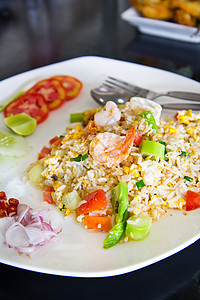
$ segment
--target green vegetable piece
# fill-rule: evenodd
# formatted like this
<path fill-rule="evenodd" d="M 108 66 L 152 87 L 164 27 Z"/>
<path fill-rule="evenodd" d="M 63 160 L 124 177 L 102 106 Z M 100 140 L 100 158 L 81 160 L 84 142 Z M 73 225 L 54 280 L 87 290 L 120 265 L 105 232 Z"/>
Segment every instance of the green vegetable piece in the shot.
<path fill-rule="evenodd" d="M 166 142 L 165 142 L 161 140 L 159 140 L 159 143 L 164 145 L 166 148 Z"/>
<path fill-rule="evenodd" d="M 87 153 L 82 156 L 80 153 L 76 158 L 75 156 L 74 160 L 77 162 L 84 161 L 85 160 L 89 157 Z"/>
<path fill-rule="evenodd" d="M 141 112 L 140 115 L 140 116 L 144 117 L 148 124 L 148 125 L 152 125 L 152 129 L 155 129 L 157 134 L 159 132 L 158 129 L 155 119 L 152 112 L 150 111 L 143 111 L 145 112 Z"/>
<path fill-rule="evenodd" d="M 82 161 L 86 160 L 89 156 L 88 155 L 87 153 L 82 156 Z"/>
<path fill-rule="evenodd" d="M 75 210 L 77 208 L 80 201 L 81 200 L 77 191 L 75 190 L 71 192 L 63 195 L 62 198 L 62 200 L 66 208 L 68 208 L 70 210 Z"/>
<path fill-rule="evenodd" d="M 144 181 L 143 180 L 139 180 L 141 181 L 136 182 L 136 185 L 138 189 L 142 189 L 145 185 Z"/>
<path fill-rule="evenodd" d="M 185 156 L 189 157 L 189 154 L 185 151 L 181 151 L 179 155 L 180 156 L 184 156 L 187 157 Z"/>
<path fill-rule="evenodd" d="M 78 156 L 74 158 L 74 161 L 79 162 L 81 161 L 82 155 L 80 153 Z"/>
<path fill-rule="evenodd" d="M 116 223 L 111 229 L 105 239 L 104 242 L 103 248 L 106 249 L 107 249 L 114 246 L 115 245 L 120 241 L 124 233 L 126 226 L 126 222 L 128 215 L 128 211 L 126 210 L 125 214 L 124 212 L 124 217 L 122 222 Z"/>
<path fill-rule="evenodd" d="M 36 185 L 42 183 L 44 179 L 44 177 L 40 174 L 42 173 L 44 169 L 43 169 L 42 165 L 38 164 L 36 165 L 35 165 L 29 170 L 27 174 L 28 180 L 32 183 Z"/>
<path fill-rule="evenodd" d="M 165 161 L 168 161 L 169 159 L 166 155 L 167 152 L 166 147 L 166 142 L 165 142 L 161 140 L 159 140 L 159 143 L 165 146 L 165 156 L 164 157 Z"/>
<path fill-rule="evenodd" d="M 116 211 L 117 202 L 118 204 L 119 202 L 118 213 L 118 214 L 116 218 L 116 223 L 121 222 L 123 218 L 124 214 L 127 209 L 129 205 L 128 196 L 128 187 L 124 182 L 120 182 L 119 185 L 112 189 L 112 201 L 113 213 L 117 212 Z"/>
<path fill-rule="evenodd" d="M 140 215 L 136 215 L 138 216 L 131 216 L 127 221 L 127 223 L 125 233 L 126 237 L 127 237 L 132 240 L 142 240 L 147 236 L 150 231 L 152 224 L 152 218 L 148 216 Z"/>
<path fill-rule="evenodd" d="M 13 156 L 20 157 L 25 155 L 30 152 L 30 147 L 24 137 L 20 136 L 5 130 L 0 130 L 0 154 L 4 156 Z"/>
<path fill-rule="evenodd" d="M 8 104 L 12 102 L 16 99 L 23 95 L 25 93 L 21 91 L 18 93 L 13 97 L 7 101 L 3 104 L 0 105 L 0 112 L 2 112 Z"/>
<path fill-rule="evenodd" d="M 8 117 L 4 119 L 4 121 L 8 128 L 9 128 L 16 133 L 24 136 L 29 135 L 34 132 L 35 128 L 36 128 L 37 122 L 35 118 L 33 118 L 27 114 L 25 113 L 22 113 L 14 115 Z"/>
<path fill-rule="evenodd" d="M 165 146 L 162 144 L 158 142 L 147 140 L 143 140 L 142 143 L 141 147 L 140 152 L 141 153 L 143 157 L 150 156 L 154 157 L 158 157 L 162 159 L 166 158 L 165 157 Z"/>
<path fill-rule="evenodd" d="M 121 239 L 123 235 L 125 229 L 126 221 L 115 224 L 109 232 L 106 238 L 105 237 L 103 248 L 106 249 L 107 249 L 117 244 Z"/>
<path fill-rule="evenodd" d="M 70 123 L 82 122 L 83 120 L 83 114 L 85 113 L 72 113 L 70 116 Z"/>
<path fill-rule="evenodd" d="M 194 181 L 192 180 L 194 179 L 188 176 L 184 176 L 184 179 L 190 182 Z"/>

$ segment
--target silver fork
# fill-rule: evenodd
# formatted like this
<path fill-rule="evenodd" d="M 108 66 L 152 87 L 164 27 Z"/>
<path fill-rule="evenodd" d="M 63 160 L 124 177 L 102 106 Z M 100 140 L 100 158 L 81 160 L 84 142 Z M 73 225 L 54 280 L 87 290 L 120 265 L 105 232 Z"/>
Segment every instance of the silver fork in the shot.
<path fill-rule="evenodd" d="M 181 103 L 177 103 L 173 100 L 165 104 L 161 104 L 163 108 L 168 109 L 187 109 L 200 110 L 200 94 L 196 93 L 176 91 L 171 91 L 164 93 L 159 93 L 133 85 L 115 78 L 109 76 L 102 84 L 102 85 L 97 88 L 91 89 L 91 95 L 100 105 L 104 106 L 107 101 L 113 101 L 117 104 L 123 104 L 130 100 L 131 97 L 140 97 L 147 98 L 150 100 L 154 100 L 162 96 L 165 96 L 182 100 L 192 101 L 196 101 L 199 103 L 184 103 L 186 102 Z"/>

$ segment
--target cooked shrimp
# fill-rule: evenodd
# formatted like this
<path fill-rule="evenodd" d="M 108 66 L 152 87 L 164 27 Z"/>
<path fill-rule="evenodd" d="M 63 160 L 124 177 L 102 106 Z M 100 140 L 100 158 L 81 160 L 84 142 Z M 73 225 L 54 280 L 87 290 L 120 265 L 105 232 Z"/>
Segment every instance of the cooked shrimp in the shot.
<path fill-rule="evenodd" d="M 161 105 L 155 102 L 145 98 L 139 97 L 132 97 L 129 102 L 128 105 L 131 110 L 137 111 L 138 114 L 143 111 L 146 110 L 151 110 L 153 114 L 157 124 L 158 125 L 160 120 L 162 108 Z"/>
<path fill-rule="evenodd" d="M 119 121 L 121 117 L 121 112 L 115 103 L 111 101 L 108 101 L 102 110 L 98 112 L 94 115 L 94 121 L 97 126 L 103 126 L 112 125 Z"/>
<path fill-rule="evenodd" d="M 118 165 L 124 160 L 127 158 L 130 152 L 134 142 L 136 129 L 132 126 L 128 131 L 126 135 L 127 136 L 121 136 L 108 132 L 100 133 L 91 141 L 89 151 L 94 160 L 110 168 L 114 167 Z"/>

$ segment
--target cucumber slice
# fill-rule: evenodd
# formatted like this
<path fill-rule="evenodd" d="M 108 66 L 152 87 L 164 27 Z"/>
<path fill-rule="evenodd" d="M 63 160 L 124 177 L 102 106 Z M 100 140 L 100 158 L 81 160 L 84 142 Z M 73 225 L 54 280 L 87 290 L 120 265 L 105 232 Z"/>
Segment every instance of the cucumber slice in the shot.
<path fill-rule="evenodd" d="M 75 210 L 77 208 L 80 201 L 81 200 L 79 196 L 77 191 L 75 190 L 71 192 L 63 195 L 62 200 L 65 206 L 70 210 Z"/>
<path fill-rule="evenodd" d="M 36 119 L 32 118 L 32 117 L 25 113 L 22 113 L 14 115 L 8 117 L 4 119 L 4 121 L 8 128 L 9 128 L 13 131 L 19 135 L 23 135 L 24 136 L 29 135 L 34 132 L 34 131 L 36 127 L 37 123 Z"/>
<path fill-rule="evenodd" d="M 30 150 L 31 149 L 26 140 L 22 137 L 15 134 L 9 132 L 5 130 L 0 130 L 0 155 L 7 156 L 14 156 L 18 157 L 26 155 Z"/>
<path fill-rule="evenodd" d="M 140 215 L 136 216 L 131 216 L 127 221 L 126 229 L 125 231 L 125 235 L 132 240 L 143 240 L 148 234 L 151 228 L 152 224 L 152 218 L 148 216 Z"/>

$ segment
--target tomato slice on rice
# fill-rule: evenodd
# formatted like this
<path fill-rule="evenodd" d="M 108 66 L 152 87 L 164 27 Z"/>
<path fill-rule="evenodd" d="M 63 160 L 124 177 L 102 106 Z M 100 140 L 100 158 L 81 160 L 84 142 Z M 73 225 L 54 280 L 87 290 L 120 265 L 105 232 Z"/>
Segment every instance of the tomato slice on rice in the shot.
<path fill-rule="evenodd" d="M 63 75 L 55 75 L 57 76 L 53 76 L 52 79 L 56 79 L 57 80 L 62 84 L 65 89 L 66 93 L 66 100 L 69 100 L 74 98 L 79 94 L 81 89 L 82 89 L 82 82 L 80 81 L 76 78 L 71 76 Z"/>
<path fill-rule="evenodd" d="M 37 93 L 42 95 L 45 99 L 47 103 L 50 110 L 53 110 L 59 107 L 63 104 L 66 99 L 66 93 L 65 89 L 60 82 L 60 81 L 57 80 L 52 78 L 53 79 L 45 79 L 38 82 L 31 88 L 29 89 L 27 93 Z"/>
<path fill-rule="evenodd" d="M 42 122 L 47 118 L 49 113 L 49 109 L 47 104 L 43 96 L 39 94 L 27 93 L 24 94 L 7 105 L 4 110 L 4 116 L 7 117 L 21 113 L 25 113 L 36 119 L 36 120 L 38 124 Z"/>
<path fill-rule="evenodd" d="M 77 216 L 81 215 L 82 214 L 87 214 L 94 211 L 103 209 L 104 208 L 107 206 L 107 201 L 106 196 L 104 190 L 99 189 L 86 196 L 85 201 L 85 202 L 78 207 L 77 212 Z"/>
<path fill-rule="evenodd" d="M 48 203 L 51 204 L 55 204 L 54 199 L 53 201 L 52 193 L 54 192 L 54 188 L 50 186 L 45 186 L 44 190 L 43 191 L 43 201 Z"/>

